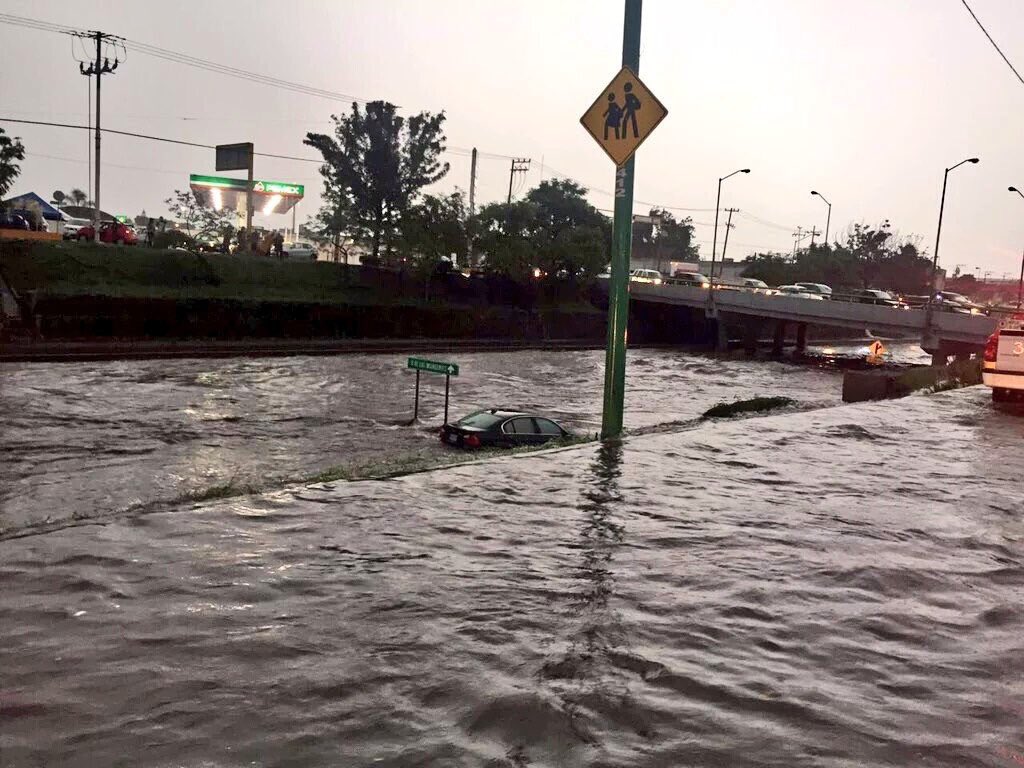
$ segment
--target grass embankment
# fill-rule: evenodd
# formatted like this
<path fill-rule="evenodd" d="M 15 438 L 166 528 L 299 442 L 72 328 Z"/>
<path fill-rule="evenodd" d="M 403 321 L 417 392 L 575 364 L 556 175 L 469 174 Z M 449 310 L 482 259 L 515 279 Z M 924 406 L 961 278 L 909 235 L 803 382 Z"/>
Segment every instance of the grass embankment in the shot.
<path fill-rule="evenodd" d="M 269 258 L 205 254 L 127 246 L 102 245 L 63 242 L 4 244 L 0 249 L 0 269 L 17 292 L 33 290 L 51 296 L 95 296 L 174 299 L 217 299 L 327 303 L 387 303 L 389 294 L 351 280 L 352 268 L 326 262 L 284 262 Z"/>

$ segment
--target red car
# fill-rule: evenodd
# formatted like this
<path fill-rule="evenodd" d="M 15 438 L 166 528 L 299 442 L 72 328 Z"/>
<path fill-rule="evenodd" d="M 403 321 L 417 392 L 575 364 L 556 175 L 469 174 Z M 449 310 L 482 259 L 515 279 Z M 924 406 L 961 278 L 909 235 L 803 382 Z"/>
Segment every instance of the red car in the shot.
<path fill-rule="evenodd" d="M 101 222 L 100 229 L 100 241 L 104 243 L 111 243 L 129 245 L 134 245 L 138 244 L 138 238 L 133 228 L 117 221 L 111 222 Z M 94 230 L 93 225 L 81 227 L 77 234 L 77 239 L 81 242 L 94 240 Z"/>

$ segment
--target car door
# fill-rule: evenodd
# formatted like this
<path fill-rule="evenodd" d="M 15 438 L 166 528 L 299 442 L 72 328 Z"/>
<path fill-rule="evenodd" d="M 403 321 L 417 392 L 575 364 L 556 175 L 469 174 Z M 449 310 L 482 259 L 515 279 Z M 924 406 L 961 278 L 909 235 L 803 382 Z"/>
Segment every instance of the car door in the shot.
<path fill-rule="evenodd" d="M 534 419 L 536 426 L 541 438 L 541 442 L 546 442 L 550 440 L 563 438 L 564 434 L 563 430 L 556 424 L 552 421 L 548 419 L 538 417 Z"/>
<path fill-rule="evenodd" d="M 510 420 L 503 425 L 503 431 L 506 435 L 508 442 L 513 445 L 528 445 L 535 444 L 541 441 L 538 431 L 533 419 L 529 417 L 517 417 Z"/>

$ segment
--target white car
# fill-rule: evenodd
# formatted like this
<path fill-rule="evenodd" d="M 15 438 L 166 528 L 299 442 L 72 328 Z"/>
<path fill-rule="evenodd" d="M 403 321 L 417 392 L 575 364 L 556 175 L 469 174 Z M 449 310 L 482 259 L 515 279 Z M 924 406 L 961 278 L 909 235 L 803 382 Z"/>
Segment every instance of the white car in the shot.
<path fill-rule="evenodd" d="M 776 291 L 769 286 L 762 280 L 751 278 L 742 278 L 739 287 L 750 292 L 759 293 L 767 295 L 773 295 Z"/>
<path fill-rule="evenodd" d="M 91 221 L 86 219 L 69 217 L 63 224 L 63 239 L 70 240 L 77 239 L 77 233 L 81 228 L 92 225 Z"/>
<path fill-rule="evenodd" d="M 819 293 L 810 292 L 801 285 L 784 285 L 778 287 L 775 292 L 775 295 L 784 297 L 799 298 L 815 300 L 824 300 L 824 296 Z"/>
<path fill-rule="evenodd" d="M 1005 321 L 987 340 L 983 357 L 983 383 L 992 389 L 993 402 L 1003 402 L 1015 399 L 1024 399 L 1024 314 L 1018 313 Z"/>
<path fill-rule="evenodd" d="M 663 281 L 663 276 L 659 271 L 652 269 L 632 269 L 630 272 L 630 281 L 634 282 L 649 283 L 657 285 L 661 285 Z"/>
<path fill-rule="evenodd" d="M 282 254 L 283 258 L 291 260 L 304 261 L 316 261 L 317 257 L 317 253 L 316 249 L 312 244 L 305 242 L 292 242 L 283 244 Z"/>

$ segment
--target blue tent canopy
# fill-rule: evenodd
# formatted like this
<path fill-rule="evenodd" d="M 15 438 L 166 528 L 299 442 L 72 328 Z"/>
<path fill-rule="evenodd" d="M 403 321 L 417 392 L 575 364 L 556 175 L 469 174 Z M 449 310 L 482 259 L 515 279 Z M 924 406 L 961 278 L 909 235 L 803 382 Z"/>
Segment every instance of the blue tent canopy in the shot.
<path fill-rule="evenodd" d="M 39 205 L 41 213 L 44 219 L 51 221 L 61 221 L 63 218 L 58 210 L 33 191 L 25 194 L 3 201 L 3 204 L 7 207 L 20 210 L 26 209 L 30 203 L 35 203 Z"/>

